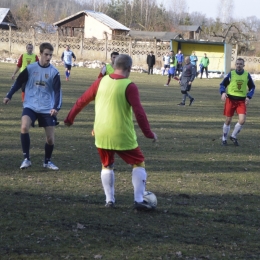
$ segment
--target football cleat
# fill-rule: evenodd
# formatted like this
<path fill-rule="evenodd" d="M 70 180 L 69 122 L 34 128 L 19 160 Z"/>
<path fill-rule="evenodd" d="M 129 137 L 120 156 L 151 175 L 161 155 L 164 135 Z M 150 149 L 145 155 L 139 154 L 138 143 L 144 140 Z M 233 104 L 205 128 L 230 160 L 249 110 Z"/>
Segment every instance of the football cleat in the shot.
<path fill-rule="evenodd" d="M 222 146 L 227 146 L 228 144 L 227 145 L 227 140 L 222 140 Z"/>
<path fill-rule="evenodd" d="M 134 209 L 139 210 L 153 210 L 156 208 L 147 202 L 145 201 L 142 202 L 134 202 Z"/>
<path fill-rule="evenodd" d="M 111 201 L 110 201 L 106 203 L 105 206 L 105 207 L 110 208 L 115 208 L 115 203 Z"/>
<path fill-rule="evenodd" d="M 50 161 L 47 162 L 49 163 L 43 163 L 43 167 L 46 168 L 53 170 L 59 170 L 59 168 Z"/>
<path fill-rule="evenodd" d="M 25 169 L 29 167 L 31 167 L 31 161 L 26 158 L 26 160 L 25 158 L 20 167 L 20 169 Z"/>
<path fill-rule="evenodd" d="M 231 136 L 230 137 L 231 142 L 232 141 L 235 146 L 239 146 L 239 144 L 236 138 Z"/>

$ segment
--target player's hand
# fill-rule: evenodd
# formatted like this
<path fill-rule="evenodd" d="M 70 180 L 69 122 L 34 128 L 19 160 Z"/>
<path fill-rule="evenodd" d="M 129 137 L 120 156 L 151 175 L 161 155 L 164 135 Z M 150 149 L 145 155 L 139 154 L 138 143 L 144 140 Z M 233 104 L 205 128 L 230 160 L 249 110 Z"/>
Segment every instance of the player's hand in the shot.
<path fill-rule="evenodd" d="M 10 101 L 10 99 L 6 97 L 3 99 L 3 103 L 6 104 L 8 104 Z"/>
<path fill-rule="evenodd" d="M 245 99 L 245 104 L 246 106 L 250 104 L 249 103 L 250 99 L 248 98 Z"/>
<path fill-rule="evenodd" d="M 13 74 L 11 78 L 12 78 L 13 81 L 15 79 L 15 75 Z"/>
<path fill-rule="evenodd" d="M 51 109 L 50 114 L 52 116 L 57 116 L 58 112 L 57 110 L 53 109 Z"/>
<path fill-rule="evenodd" d="M 154 135 L 153 142 L 157 142 L 158 140 L 157 135 L 153 132 Z"/>
<path fill-rule="evenodd" d="M 222 101 L 226 101 L 227 96 L 226 93 L 222 93 L 221 98 Z"/>

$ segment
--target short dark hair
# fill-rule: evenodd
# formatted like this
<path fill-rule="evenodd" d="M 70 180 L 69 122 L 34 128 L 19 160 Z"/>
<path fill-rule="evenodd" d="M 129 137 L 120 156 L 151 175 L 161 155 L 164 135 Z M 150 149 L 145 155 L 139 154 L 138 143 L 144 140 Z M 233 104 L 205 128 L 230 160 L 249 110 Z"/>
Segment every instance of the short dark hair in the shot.
<path fill-rule="evenodd" d="M 112 52 L 111 55 L 111 59 L 113 55 L 119 55 L 119 53 L 117 52 Z"/>
<path fill-rule="evenodd" d="M 44 50 L 47 49 L 51 51 L 55 51 L 54 50 L 53 46 L 49 43 L 47 42 L 42 43 L 39 47 L 40 51 L 40 53 L 43 53 Z"/>
<path fill-rule="evenodd" d="M 243 58 L 239 57 L 239 59 L 238 57 L 236 61 L 243 61 L 244 64 L 245 62 L 245 60 Z"/>

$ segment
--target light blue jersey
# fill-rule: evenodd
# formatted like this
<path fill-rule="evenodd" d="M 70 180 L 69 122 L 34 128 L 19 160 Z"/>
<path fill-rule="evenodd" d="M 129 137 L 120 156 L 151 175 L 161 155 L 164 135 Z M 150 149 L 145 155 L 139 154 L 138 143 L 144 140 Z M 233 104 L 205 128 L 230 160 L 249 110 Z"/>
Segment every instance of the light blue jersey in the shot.
<path fill-rule="evenodd" d="M 51 64 L 47 67 L 41 67 L 38 62 L 31 64 L 27 67 L 28 75 L 28 79 L 25 88 L 25 98 L 23 104 L 24 108 L 29 108 L 38 113 L 44 113 L 49 114 L 51 109 L 59 110 L 61 108 L 62 98 L 62 94 L 60 84 L 60 80 L 59 71 Z"/>
<path fill-rule="evenodd" d="M 76 59 L 76 58 L 73 52 L 70 50 L 66 51 L 68 50 L 65 50 L 62 55 L 62 58 L 65 64 L 70 65 L 72 65 L 72 58 Z"/>

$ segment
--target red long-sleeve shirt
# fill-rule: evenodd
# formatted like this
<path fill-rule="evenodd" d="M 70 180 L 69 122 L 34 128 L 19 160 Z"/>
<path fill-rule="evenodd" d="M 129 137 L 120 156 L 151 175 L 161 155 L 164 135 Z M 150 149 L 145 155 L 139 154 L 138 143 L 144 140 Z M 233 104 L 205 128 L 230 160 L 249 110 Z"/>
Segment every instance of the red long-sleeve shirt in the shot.
<path fill-rule="evenodd" d="M 131 105 L 136 118 L 137 122 L 145 137 L 153 139 L 154 135 L 150 128 L 150 126 L 145 112 L 141 104 L 140 99 L 139 92 L 137 87 L 134 83 L 130 83 L 127 88 L 125 94 L 127 100 L 130 105 Z M 83 94 L 76 102 L 65 119 L 64 122 L 66 123 L 73 124 L 75 118 L 80 111 L 92 101 L 95 100 L 99 85 L 102 78 L 100 78 L 95 81 Z M 116 74 L 111 74 L 110 77 L 114 79 L 120 79 L 124 78 L 123 76 Z"/>

